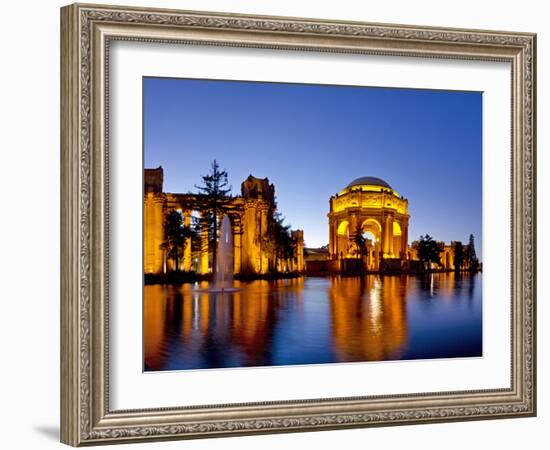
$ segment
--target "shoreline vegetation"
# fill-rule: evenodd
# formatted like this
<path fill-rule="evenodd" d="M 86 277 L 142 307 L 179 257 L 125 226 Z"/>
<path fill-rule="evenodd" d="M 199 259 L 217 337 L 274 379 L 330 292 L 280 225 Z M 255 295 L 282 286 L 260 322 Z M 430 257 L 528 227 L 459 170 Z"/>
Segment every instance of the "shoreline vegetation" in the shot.
<path fill-rule="evenodd" d="M 215 271 L 226 266 L 230 272 L 235 271 L 233 279 L 244 281 L 289 279 L 307 276 L 360 276 L 368 274 L 421 276 L 427 273 L 456 272 L 475 273 L 482 270 L 482 264 L 477 257 L 473 233 L 469 235 L 468 243 L 439 241 L 428 234 L 423 235 L 408 245 L 408 215 L 396 222 L 388 215 L 384 229 L 369 207 L 362 217 L 362 223 L 351 225 L 355 212 L 343 218 L 342 211 L 348 208 L 347 202 L 333 210 L 333 204 L 338 195 L 331 198 L 332 223 L 340 223 L 337 228 L 331 225 L 329 243 L 319 248 L 305 248 L 303 229 L 292 230 L 277 207 L 274 185 L 266 178 L 261 180 L 250 175 L 241 185 L 241 196 L 233 196 L 228 174 L 214 159 L 208 174 L 201 176 L 202 184 L 195 186 L 197 192 L 185 194 L 163 194 L 163 168 L 146 169 L 145 190 L 156 209 L 150 210 L 147 216 L 157 227 L 152 231 L 144 258 L 144 285 L 213 282 Z M 385 181 L 374 177 L 362 177 L 349 184 L 345 191 L 349 189 L 361 196 L 364 188 L 373 195 L 390 196 L 387 204 L 391 206 L 393 201 L 403 201 L 399 215 L 407 213 L 408 201 L 397 195 Z M 166 201 L 165 195 L 185 196 L 165 206 L 161 205 L 155 195 Z M 218 248 L 220 242 L 227 243 L 230 236 L 231 240 L 223 253 Z M 225 220 L 227 233 L 221 238 L 222 224 Z M 193 208 L 199 210 L 199 216 L 193 216 Z M 238 240 L 233 249 L 233 238 Z M 374 222 L 379 226 L 372 228 Z"/>
<path fill-rule="evenodd" d="M 300 273 L 301 272 L 275 273 L 271 273 L 260 275 L 235 274 L 233 280 L 246 281 L 263 280 L 270 281 L 288 279 L 315 277 L 331 277 L 336 276 L 349 277 L 353 277 L 369 275 L 390 276 L 415 276 L 419 277 L 424 275 L 436 273 L 465 273 L 472 274 L 482 272 L 481 267 L 474 271 L 468 269 L 454 270 L 444 269 L 438 268 L 412 272 L 394 271 L 358 271 L 338 272 L 324 271 Z M 176 285 L 206 281 L 212 282 L 213 274 L 199 274 L 195 272 L 179 272 L 169 272 L 165 274 L 144 274 L 144 285 Z"/>
<path fill-rule="evenodd" d="M 199 274 L 195 272 L 169 272 L 165 274 L 144 274 L 144 285 L 165 284 L 177 284 L 192 283 L 202 281 L 213 281 L 214 274 Z M 288 273 L 272 273 L 260 275 L 254 275 L 236 274 L 233 276 L 233 280 L 245 281 L 289 279 L 305 276 L 305 274 L 297 272 L 290 272 Z"/>

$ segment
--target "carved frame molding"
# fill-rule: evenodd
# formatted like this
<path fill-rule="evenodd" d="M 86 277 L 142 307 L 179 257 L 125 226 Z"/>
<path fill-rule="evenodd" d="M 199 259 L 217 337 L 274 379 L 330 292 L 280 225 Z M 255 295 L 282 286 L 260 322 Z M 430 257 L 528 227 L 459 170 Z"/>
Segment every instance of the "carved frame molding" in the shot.
<path fill-rule="evenodd" d="M 536 350 L 535 327 L 536 245 L 535 98 L 536 38 L 535 34 L 319 20 L 75 4 L 61 9 L 61 205 L 61 292 L 61 392 L 61 441 L 74 446 L 136 441 L 317 430 L 338 428 L 529 416 L 536 415 Z M 116 39 L 123 40 L 316 51 L 506 61 L 512 65 L 512 303 L 512 386 L 507 389 L 294 401 L 130 411 L 111 411 L 109 407 L 108 370 L 108 213 L 108 79 L 109 43 Z"/>

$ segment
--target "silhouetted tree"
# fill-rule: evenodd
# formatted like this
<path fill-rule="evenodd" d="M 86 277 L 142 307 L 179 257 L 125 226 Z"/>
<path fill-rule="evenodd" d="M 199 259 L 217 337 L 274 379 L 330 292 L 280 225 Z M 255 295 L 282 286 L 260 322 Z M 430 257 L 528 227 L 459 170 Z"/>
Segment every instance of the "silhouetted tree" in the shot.
<path fill-rule="evenodd" d="M 473 234 L 470 234 L 469 239 L 468 249 L 467 256 L 467 262 L 470 272 L 474 272 L 478 271 L 479 267 L 479 261 L 476 254 L 475 247 L 474 238 Z"/>
<path fill-rule="evenodd" d="M 427 234 L 424 236 L 420 236 L 418 243 L 418 257 L 424 264 L 425 269 L 431 263 L 435 263 L 441 266 L 440 255 L 442 249 L 440 244 L 435 241 L 432 237 Z"/>
<path fill-rule="evenodd" d="M 361 227 L 357 227 L 352 237 L 352 238 L 357 250 L 357 258 L 361 259 L 362 260 L 365 254 L 366 248 L 366 240 L 363 234 Z"/>
<path fill-rule="evenodd" d="M 220 170 L 220 166 L 215 159 L 211 165 L 211 169 L 209 173 L 201 177 L 203 184 L 202 186 L 195 185 L 199 192 L 204 198 L 204 218 L 207 222 L 208 226 L 211 231 L 211 237 L 210 241 L 213 255 L 212 263 L 212 267 L 216 267 L 216 259 L 218 232 L 218 224 L 219 216 L 226 213 L 230 198 L 231 188 L 228 184 L 228 174 L 226 170 Z"/>
<path fill-rule="evenodd" d="M 174 260 L 175 264 L 175 271 L 179 271 L 179 262 L 183 255 L 183 244 L 186 238 L 191 238 L 193 234 L 191 227 L 184 225 L 181 213 L 175 210 L 171 210 L 165 219 L 164 226 L 164 231 L 165 239 L 161 246 L 167 253 L 168 258 Z"/>
<path fill-rule="evenodd" d="M 463 245 L 461 241 L 456 241 L 453 243 L 454 257 L 454 269 L 455 271 L 459 271 L 464 264 L 464 249 Z"/>
<path fill-rule="evenodd" d="M 274 271 L 277 271 L 278 265 L 278 261 L 284 261 L 286 267 L 286 262 L 294 257 L 295 247 L 296 242 L 291 233 L 291 225 L 284 225 L 284 218 L 278 211 L 274 210 L 272 218 L 270 221 L 266 239 L 265 246 L 274 256 Z"/>

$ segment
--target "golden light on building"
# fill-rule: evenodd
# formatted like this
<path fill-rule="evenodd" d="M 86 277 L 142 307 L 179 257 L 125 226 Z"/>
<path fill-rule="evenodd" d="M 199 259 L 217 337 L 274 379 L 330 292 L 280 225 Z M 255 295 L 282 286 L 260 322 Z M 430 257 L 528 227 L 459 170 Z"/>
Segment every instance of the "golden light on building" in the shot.
<path fill-rule="evenodd" d="M 329 227 L 329 257 L 332 261 L 358 257 L 359 250 L 357 246 L 355 236 L 359 233 L 366 237 L 366 254 L 364 255 L 368 269 L 373 270 L 379 269 L 381 259 L 406 259 L 408 248 L 408 229 L 409 223 L 408 200 L 400 195 L 384 180 L 374 177 L 362 177 L 353 181 L 337 194 L 330 198 Z"/>
<path fill-rule="evenodd" d="M 304 236 L 302 230 L 293 230 L 292 234 L 295 244 L 292 258 L 282 264 L 276 257 L 272 245 L 269 245 L 269 227 L 275 208 L 275 188 L 267 178 L 261 179 L 250 175 L 241 185 L 241 195 L 231 198 L 227 207 L 233 235 L 233 247 L 234 273 L 262 275 L 283 267 L 288 271 L 301 273 L 304 269 Z M 200 222 L 200 245 L 193 249 L 192 238 L 186 238 L 182 247 L 183 270 L 206 274 L 211 270 L 207 214 L 201 194 L 163 193 L 163 168 L 145 169 L 144 204 L 144 274 L 161 274 L 174 269 L 173 261 L 169 260 L 163 247 L 164 238 L 164 220 L 169 212 L 175 210 L 181 212 L 184 224 L 190 226 L 192 215 L 198 215 Z"/>

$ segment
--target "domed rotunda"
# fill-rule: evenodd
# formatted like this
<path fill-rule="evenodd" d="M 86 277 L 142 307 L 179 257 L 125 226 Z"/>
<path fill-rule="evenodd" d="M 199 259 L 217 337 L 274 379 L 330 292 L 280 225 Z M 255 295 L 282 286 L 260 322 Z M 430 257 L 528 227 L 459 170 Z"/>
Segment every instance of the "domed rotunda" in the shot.
<path fill-rule="evenodd" d="M 330 259 L 335 260 L 361 257 L 365 259 L 366 267 L 370 270 L 378 270 L 382 259 L 407 259 L 408 231 L 409 216 L 408 211 L 408 200 L 398 194 L 389 183 L 382 179 L 370 176 L 365 176 L 353 180 L 342 190 L 330 198 L 329 227 L 329 249 Z M 359 245 L 363 240 L 365 244 L 362 249 Z"/>

